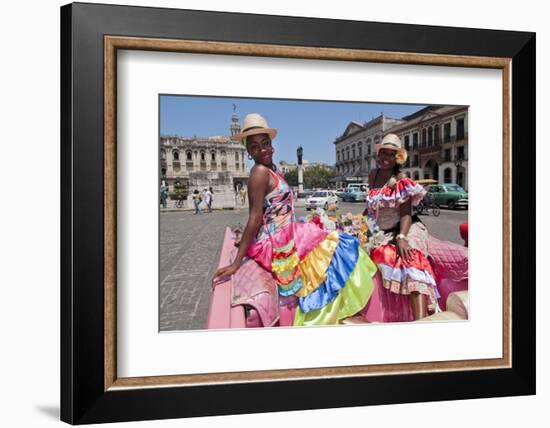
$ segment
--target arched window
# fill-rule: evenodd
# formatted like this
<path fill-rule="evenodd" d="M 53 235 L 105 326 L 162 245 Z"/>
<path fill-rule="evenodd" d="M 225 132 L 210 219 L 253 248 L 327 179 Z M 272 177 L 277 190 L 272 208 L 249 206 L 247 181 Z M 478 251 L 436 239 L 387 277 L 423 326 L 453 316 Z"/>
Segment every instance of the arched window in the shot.
<path fill-rule="evenodd" d="M 162 160 L 166 160 L 166 151 L 163 149 L 161 149 L 161 158 Z"/>
<path fill-rule="evenodd" d="M 235 155 L 235 161 L 238 162 L 239 160 L 239 152 L 236 152 Z"/>
<path fill-rule="evenodd" d="M 192 161 L 192 153 L 191 151 L 187 151 L 186 154 L 187 161 Z"/>
<path fill-rule="evenodd" d="M 216 154 L 215 152 L 211 152 L 211 161 L 216 161 Z"/>
<path fill-rule="evenodd" d="M 435 143 L 436 145 L 440 143 L 440 127 L 439 125 L 435 125 L 434 131 L 435 133 L 435 139 L 434 137 Z"/>
<path fill-rule="evenodd" d="M 222 160 L 226 158 L 226 152 L 222 150 L 221 152 L 221 156 Z"/>
<path fill-rule="evenodd" d="M 451 183 L 452 181 L 452 172 L 451 168 L 446 168 L 444 171 L 444 182 L 447 183 Z"/>
<path fill-rule="evenodd" d="M 421 147 L 426 147 L 427 141 L 426 128 L 422 129 L 422 136 Z"/>
<path fill-rule="evenodd" d="M 200 152 L 201 160 L 201 161 L 205 161 L 205 152 L 203 151 Z"/>
<path fill-rule="evenodd" d="M 179 161 L 179 152 L 176 150 L 174 150 L 173 153 L 173 160 L 175 161 Z"/>
<path fill-rule="evenodd" d="M 433 144 L 433 128 L 430 126 L 428 129 L 428 146 L 432 146 Z"/>

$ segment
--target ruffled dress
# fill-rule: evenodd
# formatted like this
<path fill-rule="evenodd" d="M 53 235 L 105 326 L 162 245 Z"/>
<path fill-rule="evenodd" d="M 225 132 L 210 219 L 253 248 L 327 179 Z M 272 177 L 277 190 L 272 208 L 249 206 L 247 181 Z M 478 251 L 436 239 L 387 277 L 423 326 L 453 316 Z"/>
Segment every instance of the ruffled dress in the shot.
<path fill-rule="evenodd" d="M 358 240 L 350 235 L 324 231 L 312 223 L 295 222 L 293 203 L 293 193 L 279 171 L 270 171 L 275 181 L 275 188 L 265 197 L 262 225 L 254 242 L 249 246 L 248 255 L 273 274 L 278 285 L 279 296 L 284 300 L 288 298 L 298 300 L 293 325 L 297 326 L 337 324 L 362 310 L 369 300 L 374 288 L 372 278 L 377 270 L 376 266 L 359 244 Z"/>
<path fill-rule="evenodd" d="M 424 224 L 414 217 L 407 236 L 408 243 L 413 250 L 412 261 L 407 261 L 398 256 L 396 244 L 396 235 L 400 233 L 400 218 L 399 209 L 400 205 L 410 200 L 413 206 L 418 204 L 427 192 L 424 188 L 409 178 L 403 178 L 389 183 L 380 188 L 369 189 L 367 197 L 367 205 L 369 216 L 375 219 L 376 224 L 383 232 L 383 238 L 378 241 L 378 245 L 370 250 L 371 259 L 377 264 L 382 276 L 384 287 L 395 294 L 407 295 L 416 292 L 426 295 L 428 299 L 428 310 L 433 311 L 437 310 L 439 294 L 435 280 L 435 276 L 428 258 L 428 232 Z"/>

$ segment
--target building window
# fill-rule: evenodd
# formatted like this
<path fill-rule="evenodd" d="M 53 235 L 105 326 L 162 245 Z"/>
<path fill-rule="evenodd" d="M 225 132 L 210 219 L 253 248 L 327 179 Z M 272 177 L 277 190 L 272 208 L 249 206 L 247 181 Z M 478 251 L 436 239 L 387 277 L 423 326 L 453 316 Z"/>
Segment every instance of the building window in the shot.
<path fill-rule="evenodd" d="M 438 125 L 436 125 L 434 129 L 435 129 L 435 143 L 436 145 L 440 144 L 440 126 Z"/>
<path fill-rule="evenodd" d="M 352 150 L 352 159 L 355 159 L 356 155 L 355 145 L 354 147 L 353 145 Z"/>
<path fill-rule="evenodd" d="M 162 149 L 161 152 L 161 158 L 162 160 L 166 160 L 166 153 L 164 149 Z"/>
<path fill-rule="evenodd" d="M 211 155 L 211 161 L 215 162 L 216 160 L 216 156 L 215 152 L 212 152 Z"/>
<path fill-rule="evenodd" d="M 358 155 L 361 160 L 362 157 L 362 146 L 361 144 L 358 148 Z"/>
<path fill-rule="evenodd" d="M 201 158 L 201 162 L 202 160 L 204 163 L 205 159 L 205 152 L 201 152 L 200 154 Z"/>
<path fill-rule="evenodd" d="M 419 155 L 415 155 L 414 158 L 414 165 L 412 166 L 419 166 Z"/>
<path fill-rule="evenodd" d="M 451 124 L 449 123 L 445 123 L 444 126 L 444 143 L 449 143 L 451 140 Z"/>
<path fill-rule="evenodd" d="M 449 162 L 451 161 L 451 151 L 450 149 L 446 149 L 444 153 L 445 153 L 444 156 L 444 161 Z"/>
<path fill-rule="evenodd" d="M 226 158 L 226 152 L 222 150 L 221 152 L 221 156 L 222 160 Z"/>
<path fill-rule="evenodd" d="M 430 148 L 433 144 L 433 129 L 434 128 L 430 127 L 428 129 L 428 145 Z"/>
<path fill-rule="evenodd" d="M 186 153 L 187 161 L 192 161 L 192 153 L 191 151 L 187 151 Z"/>
<path fill-rule="evenodd" d="M 367 146 L 367 154 L 370 156 L 372 154 L 371 150 L 371 146 L 369 143 Z"/>
<path fill-rule="evenodd" d="M 425 128 L 423 129 L 422 130 L 421 147 L 426 147 L 427 140 L 426 135 L 426 130 Z"/>
<path fill-rule="evenodd" d="M 459 118 L 461 119 L 457 119 L 457 141 L 459 141 L 463 140 L 465 136 L 464 127 L 464 118 Z"/>
<path fill-rule="evenodd" d="M 418 133 L 414 133 L 413 136 L 413 150 L 417 150 L 418 148 Z"/>
<path fill-rule="evenodd" d="M 179 152 L 176 150 L 174 150 L 173 153 L 173 160 L 175 161 L 179 161 Z"/>
<path fill-rule="evenodd" d="M 161 171 L 161 177 L 165 177 L 166 175 L 166 168 L 162 168 Z"/>
<path fill-rule="evenodd" d="M 409 150 L 409 137 L 408 135 L 404 137 L 404 146 L 405 150 Z"/>
<path fill-rule="evenodd" d="M 461 146 L 457 148 L 457 159 L 460 160 L 465 160 L 465 157 L 464 146 Z"/>
<path fill-rule="evenodd" d="M 444 171 L 444 182 L 447 183 L 451 183 L 452 181 L 452 173 L 451 168 L 446 168 Z"/>
<path fill-rule="evenodd" d="M 414 180 L 419 180 L 419 173 L 420 172 L 416 171 L 414 173 Z"/>

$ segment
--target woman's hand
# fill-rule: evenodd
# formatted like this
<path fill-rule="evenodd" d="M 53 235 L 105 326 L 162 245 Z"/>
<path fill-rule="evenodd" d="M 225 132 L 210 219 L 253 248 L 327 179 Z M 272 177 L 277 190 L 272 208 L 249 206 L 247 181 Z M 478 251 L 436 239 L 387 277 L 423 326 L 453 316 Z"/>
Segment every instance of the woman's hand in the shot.
<path fill-rule="evenodd" d="M 406 239 L 398 239 L 397 242 L 397 247 L 398 257 L 400 257 L 407 262 L 409 262 L 413 260 L 413 252 Z"/>
<path fill-rule="evenodd" d="M 214 289 L 216 285 L 217 285 L 228 280 L 232 275 L 236 273 L 239 267 L 240 266 L 234 266 L 236 265 L 232 264 L 219 269 L 218 269 L 214 275 L 212 282 L 212 289 Z"/>

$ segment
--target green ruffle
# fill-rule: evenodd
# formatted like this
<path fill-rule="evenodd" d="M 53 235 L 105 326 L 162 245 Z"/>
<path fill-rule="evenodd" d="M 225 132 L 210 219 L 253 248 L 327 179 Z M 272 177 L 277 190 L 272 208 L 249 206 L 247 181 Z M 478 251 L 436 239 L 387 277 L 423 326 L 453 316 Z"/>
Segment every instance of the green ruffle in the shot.
<path fill-rule="evenodd" d="M 374 284 L 372 278 L 377 271 L 377 267 L 364 250 L 360 248 L 358 261 L 344 287 L 333 301 L 324 307 L 304 314 L 298 305 L 293 324 L 295 326 L 327 325 L 332 324 L 339 324 L 342 320 L 355 314 L 364 308 L 371 296 L 374 289 Z"/>

